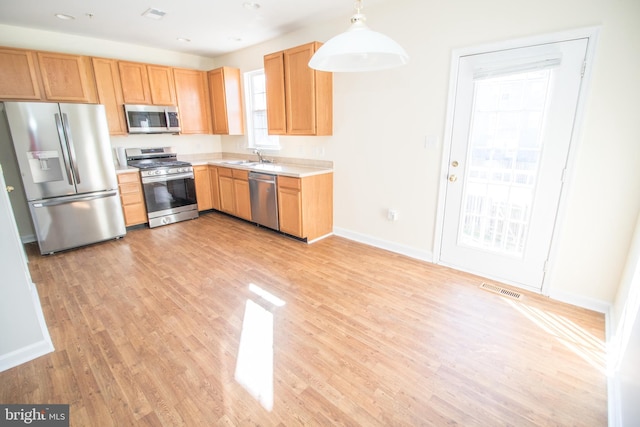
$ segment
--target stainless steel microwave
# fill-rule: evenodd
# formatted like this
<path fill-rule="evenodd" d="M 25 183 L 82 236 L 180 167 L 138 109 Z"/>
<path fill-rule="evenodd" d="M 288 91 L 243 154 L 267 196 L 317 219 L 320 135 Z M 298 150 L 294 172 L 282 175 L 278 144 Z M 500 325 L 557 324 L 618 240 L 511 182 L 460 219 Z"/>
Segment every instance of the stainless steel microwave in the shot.
<path fill-rule="evenodd" d="M 178 114 L 178 108 L 174 106 L 133 105 L 124 105 L 128 131 L 130 134 L 161 133 L 177 133 L 181 131 Z"/>

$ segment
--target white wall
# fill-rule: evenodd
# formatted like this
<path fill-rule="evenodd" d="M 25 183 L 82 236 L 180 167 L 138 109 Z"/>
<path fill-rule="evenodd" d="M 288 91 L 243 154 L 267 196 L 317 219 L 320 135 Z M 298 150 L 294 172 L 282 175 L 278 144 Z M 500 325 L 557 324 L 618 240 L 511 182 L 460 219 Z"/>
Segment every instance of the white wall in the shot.
<path fill-rule="evenodd" d="M 433 252 L 438 185 L 448 90 L 451 54 L 453 49 L 586 27 L 601 26 L 583 126 L 580 133 L 576 162 L 572 168 L 566 212 L 557 248 L 556 261 L 551 272 L 551 292 L 553 296 L 603 310 L 614 300 L 640 204 L 640 123 L 637 104 L 640 94 L 640 57 L 636 48 L 640 43 L 640 1 L 577 0 L 528 2 L 507 0 L 433 2 L 413 0 L 402 0 L 364 8 L 370 27 L 391 36 L 409 52 L 412 61 L 403 68 L 381 72 L 334 75 L 334 136 L 318 138 L 283 137 L 284 150 L 280 155 L 331 159 L 335 166 L 335 227 L 428 259 Z M 267 53 L 315 40 L 325 41 L 348 26 L 349 10 L 342 21 L 325 23 L 243 51 L 216 58 L 216 63 L 239 67 L 245 72 L 262 66 L 259 57 Z M 238 137 L 223 137 L 224 151 L 237 151 L 244 141 Z M 389 222 L 385 217 L 388 207 L 399 210 L 399 222 Z M 425 149 L 424 138 L 436 136 L 438 143 Z"/>
<path fill-rule="evenodd" d="M 632 232 L 640 207 L 640 144 L 636 143 L 640 130 L 637 101 L 640 96 L 640 59 L 636 46 L 640 45 L 640 3 L 635 0 L 578 0 L 525 2 L 504 0 L 435 2 L 415 0 L 399 0 L 365 8 L 369 26 L 397 40 L 410 54 L 411 62 L 403 68 L 381 72 L 354 74 L 335 74 L 334 79 L 334 134 L 330 137 L 282 137 L 284 150 L 277 155 L 332 160 L 335 166 L 335 227 L 428 260 L 434 250 L 436 211 L 451 55 L 453 49 L 511 39 L 600 25 L 601 31 L 576 161 L 572 171 L 569 196 L 555 263 L 551 273 L 551 294 L 559 297 L 578 300 L 602 307 L 613 302 L 621 275 Z M 351 10 L 346 5 L 344 19 L 318 25 L 214 60 L 214 65 L 236 66 L 246 72 L 261 67 L 264 54 L 315 40 L 324 41 L 347 28 Z M 165 58 L 161 53 L 138 59 L 139 47 L 72 37 L 74 52 L 207 69 L 212 68 L 206 60 L 179 55 Z M 37 32 L 0 26 L 0 45 L 59 50 Z M 222 137 L 222 150 L 246 153 L 244 137 Z M 386 221 L 386 211 L 389 207 L 399 210 L 399 221 Z M 424 148 L 425 136 L 438 138 L 437 144 Z M 71 36 L 58 36 L 66 41 Z M 199 67 L 194 62 L 207 63 Z"/>
<path fill-rule="evenodd" d="M 6 185 L 2 167 L 0 163 L 0 236 L 0 270 L 2 274 L 0 285 L 0 372 L 53 351 L 53 347 L 43 316 L 37 291 L 31 280 L 26 261 L 18 236 L 16 225 L 8 196 L 4 189 Z"/>
<path fill-rule="evenodd" d="M 611 317 L 612 323 L 611 328 L 616 331 L 609 344 L 609 356 L 613 374 L 611 391 L 610 412 L 614 421 L 612 426 L 631 426 L 640 425 L 640 408 L 637 404 L 640 392 L 640 331 L 640 214 L 637 220 L 632 246 L 628 256 L 621 283 L 619 287 Z"/>

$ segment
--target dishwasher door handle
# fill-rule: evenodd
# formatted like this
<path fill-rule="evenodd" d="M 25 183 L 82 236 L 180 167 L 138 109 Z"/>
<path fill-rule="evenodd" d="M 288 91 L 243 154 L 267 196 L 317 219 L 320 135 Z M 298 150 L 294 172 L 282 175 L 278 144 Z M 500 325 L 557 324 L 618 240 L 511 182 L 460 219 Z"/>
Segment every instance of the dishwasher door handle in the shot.
<path fill-rule="evenodd" d="M 271 184 L 276 184 L 276 180 L 269 180 L 253 178 L 250 177 L 249 180 L 253 181 L 266 183 Z"/>

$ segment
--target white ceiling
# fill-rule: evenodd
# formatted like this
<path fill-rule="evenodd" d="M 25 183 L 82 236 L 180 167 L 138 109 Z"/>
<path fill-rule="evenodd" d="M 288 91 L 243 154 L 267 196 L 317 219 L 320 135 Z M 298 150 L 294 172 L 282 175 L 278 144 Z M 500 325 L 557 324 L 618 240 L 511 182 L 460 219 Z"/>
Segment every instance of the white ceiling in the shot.
<path fill-rule="evenodd" d="M 354 0 L 0 0 L 0 24 L 40 29 L 130 43 L 211 57 L 246 47 L 316 23 L 343 18 L 346 30 L 354 10 Z M 161 20 L 146 19 L 142 14 L 151 7 L 167 13 Z M 74 16 L 74 20 L 63 20 L 56 18 L 56 13 Z M 367 6 L 389 0 L 365 0 L 364 14 Z M 253 1 L 261 6 L 256 9 L 245 7 Z M 177 41 L 178 38 L 188 38 L 190 42 Z"/>

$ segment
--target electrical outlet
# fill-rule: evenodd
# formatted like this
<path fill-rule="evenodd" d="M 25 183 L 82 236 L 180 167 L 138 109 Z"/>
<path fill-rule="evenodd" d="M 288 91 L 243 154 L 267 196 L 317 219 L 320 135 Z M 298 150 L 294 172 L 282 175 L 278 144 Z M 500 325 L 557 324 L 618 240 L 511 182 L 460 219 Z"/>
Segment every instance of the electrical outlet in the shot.
<path fill-rule="evenodd" d="M 398 219 L 398 214 L 397 210 L 391 209 L 390 210 L 389 208 L 387 217 L 389 221 L 397 221 Z"/>

